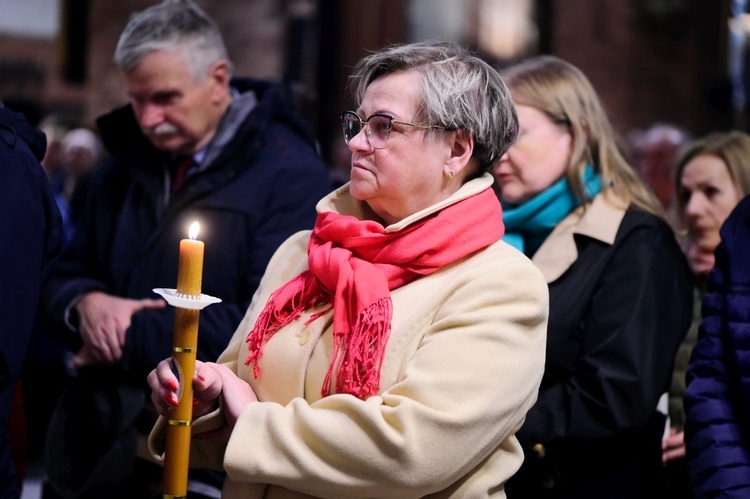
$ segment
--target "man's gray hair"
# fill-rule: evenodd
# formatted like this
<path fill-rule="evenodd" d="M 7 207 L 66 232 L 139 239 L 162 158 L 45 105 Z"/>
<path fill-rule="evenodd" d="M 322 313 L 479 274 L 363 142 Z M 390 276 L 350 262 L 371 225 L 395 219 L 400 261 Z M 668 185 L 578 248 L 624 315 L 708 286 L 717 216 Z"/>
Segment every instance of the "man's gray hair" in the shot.
<path fill-rule="evenodd" d="M 517 139 L 519 131 L 518 119 L 511 95 L 498 72 L 485 61 L 455 42 L 426 42 L 393 45 L 363 58 L 354 68 L 349 83 L 357 104 L 362 103 L 368 85 L 379 77 L 405 71 L 414 71 L 421 77 L 422 101 L 418 103 L 417 112 L 413 119 L 419 123 L 444 127 L 448 130 L 465 133 L 474 139 L 473 157 L 477 159 L 479 164 L 478 174 L 491 168 Z M 438 134 L 444 132 L 432 128 L 427 134 Z"/>
<path fill-rule="evenodd" d="M 122 72 L 128 72 L 136 67 L 143 59 L 154 51 L 163 50 L 177 53 L 184 59 L 194 80 L 199 83 L 205 78 L 211 65 L 220 60 L 226 60 L 231 74 L 231 64 L 220 32 L 215 22 L 202 10 L 190 0 L 166 0 L 161 3 L 132 15 L 121 35 L 115 50 L 114 61 Z"/>

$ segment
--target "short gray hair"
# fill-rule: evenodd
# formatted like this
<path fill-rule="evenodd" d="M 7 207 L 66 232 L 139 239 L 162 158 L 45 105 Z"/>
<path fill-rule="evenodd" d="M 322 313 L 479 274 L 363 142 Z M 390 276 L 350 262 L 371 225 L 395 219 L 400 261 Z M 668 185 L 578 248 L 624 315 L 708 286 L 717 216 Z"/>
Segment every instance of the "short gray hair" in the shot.
<path fill-rule="evenodd" d="M 361 103 L 368 85 L 379 77 L 405 71 L 414 71 L 421 77 L 422 101 L 419 105 L 414 119 L 427 124 L 444 127 L 448 130 L 466 133 L 474 139 L 473 157 L 479 162 L 479 173 L 490 170 L 517 138 L 519 131 L 517 114 L 510 94 L 498 72 L 478 56 L 455 42 L 426 42 L 392 45 L 365 57 L 357 63 L 352 72 L 349 83 L 356 103 Z M 441 130 L 431 129 L 427 134 L 440 134 Z"/>
<path fill-rule="evenodd" d="M 115 50 L 114 61 L 122 72 L 128 72 L 134 68 L 147 56 L 156 50 L 165 50 L 177 53 L 184 59 L 194 80 L 199 83 L 205 78 L 211 65 L 220 60 L 226 60 L 231 74 L 231 64 L 220 32 L 215 22 L 190 0 L 164 0 L 163 2 L 132 15 L 121 35 Z"/>

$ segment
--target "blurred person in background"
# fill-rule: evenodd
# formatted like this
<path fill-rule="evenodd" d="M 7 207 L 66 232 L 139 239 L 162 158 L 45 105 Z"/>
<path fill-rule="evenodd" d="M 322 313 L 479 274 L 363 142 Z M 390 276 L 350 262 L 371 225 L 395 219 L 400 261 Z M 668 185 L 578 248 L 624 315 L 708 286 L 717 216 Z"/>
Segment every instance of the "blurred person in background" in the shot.
<path fill-rule="evenodd" d="M 671 222 L 674 218 L 674 208 L 673 204 L 674 188 L 674 168 L 680 153 L 693 138 L 691 133 L 682 127 L 672 123 L 662 122 L 657 122 L 645 129 L 632 131 L 627 136 L 634 169 L 646 183 L 651 187 L 669 215 Z"/>
<path fill-rule="evenodd" d="M 19 483 L 23 475 L 26 462 L 24 449 L 17 448 L 27 444 L 23 429 L 14 429 L 14 435 L 9 435 L 9 423 L 23 406 L 13 403 L 17 385 L 36 324 L 40 293 L 49 265 L 60 250 L 62 243 L 62 233 L 60 215 L 50 189 L 46 174 L 40 162 L 44 156 L 46 139 L 42 132 L 32 127 L 23 115 L 4 107 L 0 100 L 0 166 L 4 175 L 0 187 L 0 284 L 0 346 L 0 499 L 15 499 L 20 496 Z"/>
<path fill-rule="evenodd" d="M 62 146 L 62 141 L 69 128 L 57 114 L 50 114 L 41 120 L 38 127 L 46 136 L 47 146 L 44 157 L 41 162 L 49 179 L 52 180 L 55 176 L 61 172 L 61 165 L 60 158 Z"/>
<path fill-rule="evenodd" d="M 623 157 L 617 137 L 596 92 L 584 74 L 572 64 L 553 56 L 539 56 L 509 67 L 501 73 L 510 90 L 519 116 L 521 135 L 493 170 L 500 189 L 506 233 L 504 239 L 520 248 L 544 274 L 551 294 L 545 370 L 537 400 L 517 435 L 526 455 L 520 471 L 509 480 L 506 490 L 509 498 L 648 498 L 662 487 L 661 444 L 667 417 L 658 410 L 658 402 L 669 386 L 675 354 L 691 319 L 692 291 L 689 268 L 660 202 Z"/>
<path fill-rule="evenodd" d="M 61 172 L 52 179 L 51 183 L 53 191 L 65 205 L 61 211 L 65 211 L 68 215 L 64 222 L 64 230 L 67 244 L 72 237 L 74 228 L 82 213 L 91 193 L 91 189 L 93 174 L 104 156 L 104 150 L 101 141 L 95 132 L 87 128 L 74 128 L 65 134 L 60 145 L 59 159 Z"/>
<path fill-rule="evenodd" d="M 750 192 L 750 135 L 743 131 L 734 130 L 727 132 L 717 132 L 691 143 L 676 165 L 676 176 L 675 185 L 677 196 L 678 232 L 685 237 L 685 249 L 693 272 L 697 275 L 708 275 L 714 264 L 714 252 L 720 240 L 719 229 L 740 199 Z"/>
<path fill-rule="evenodd" d="M 698 330 L 702 319 L 701 306 L 706 289 L 706 281 L 715 261 L 714 252 L 720 241 L 720 228 L 740 200 L 750 193 L 750 135 L 742 131 L 735 130 L 709 134 L 690 143 L 675 166 L 676 177 L 674 185 L 675 197 L 676 227 L 683 240 L 683 245 L 694 276 L 695 287 L 693 321 L 686 337 L 679 349 L 669 395 L 669 412 L 671 427 L 664 444 L 663 458 L 671 485 L 671 490 L 675 497 L 692 497 L 688 478 L 684 432 L 685 416 L 683 405 L 686 382 L 686 375 L 691 353 L 698 338 Z"/>
<path fill-rule="evenodd" d="M 69 128 L 57 114 L 50 114 L 42 119 L 37 127 L 45 134 L 47 142 L 47 148 L 41 163 L 44 168 L 51 185 L 55 185 L 60 182 L 64 174 L 61 158 L 62 142 Z M 53 193 L 62 218 L 63 228 L 64 242 L 66 245 L 72 236 L 72 227 L 73 225 L 70 207 L 63 194 L 53 188 Z"/>
<path fill-rule="evenodd" d="M 69 131 L 51 116 L 40 125 L 52 144 L 48 143 L 48 149 L 42 162 L 47 170 L 52 191 L 61 214 L 63 234 L 63 248 L 71 241 L 77 219 L 82 212 L 89 196 L 93 172 L 103 157 L 103 147 L 97 135 L 88 128 L 75 128 Z M 70 362 L 72 354 L 59 342 L 50 337 L 49 330 L 54 327 L 44 317 L 30 344 L 22 378 L 28 431 L 29 459 L 41 459 L 48 421 L 57 399 L 71 377 Z"/>

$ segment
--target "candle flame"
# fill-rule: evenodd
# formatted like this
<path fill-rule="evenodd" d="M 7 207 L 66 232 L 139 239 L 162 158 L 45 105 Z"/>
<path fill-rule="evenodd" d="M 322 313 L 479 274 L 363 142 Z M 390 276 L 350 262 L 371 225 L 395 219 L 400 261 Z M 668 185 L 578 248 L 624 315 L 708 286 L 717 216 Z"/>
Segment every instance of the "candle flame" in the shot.
<path fill-rule="evenodd" d="M 199 223 L 196 221 L 191 224 L 191 225 L 189 229 L 189 238 L 194 241 L 197 237 L 199 229 Z"/>

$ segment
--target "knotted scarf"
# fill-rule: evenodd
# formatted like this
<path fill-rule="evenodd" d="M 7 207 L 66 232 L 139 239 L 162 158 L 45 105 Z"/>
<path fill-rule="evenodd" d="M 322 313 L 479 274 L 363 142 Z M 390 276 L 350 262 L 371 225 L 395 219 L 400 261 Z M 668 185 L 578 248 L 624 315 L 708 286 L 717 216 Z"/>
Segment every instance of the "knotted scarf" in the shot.
<path fill-rule="evenodd" d="M 363 399 L 377 393 L 380 385 L 380 371 L 391 326 L 392 306 L 390 291 L 498 241 L 504 233 L 501 205 L 490 188 L 457 202 L 426 218 L 399 231 L 388 233 L 380 223 L 333 212 L 319 212 L 308 245 L 308 269 L 277 289 L 270 297 L 246 339 L 249 351 L 245 364 L 254 364 L 253 373 L 256 378 L 260 375 L 259 361 L 266 341 L 280 328 L 300 317 L 302 311 L 321 305 L 329 305 L 325 309 L 312 315 L 306 324 L 333 309 L 333 356 L 321 392 L 324 397 L 332 393 L 331 385 L 334 372 L 338 370 L 335 387 L 336 393 L 347 393 Z"/>
<path fill-rule="evenodd" d="M 557 224 L 581 204 L 570 187 L 567 178 L 563 178 L 534 197 L 519 205 L 503 204 L 503 221 L 507 229 L 503 240 L 529 255 L 533 255 Z M 595 174 L 592 166 L 588 165 L 584 171 L 583 180 L 586 196 L 593 197 L 601 191 L 601 179 L 600 175 Z"/>

